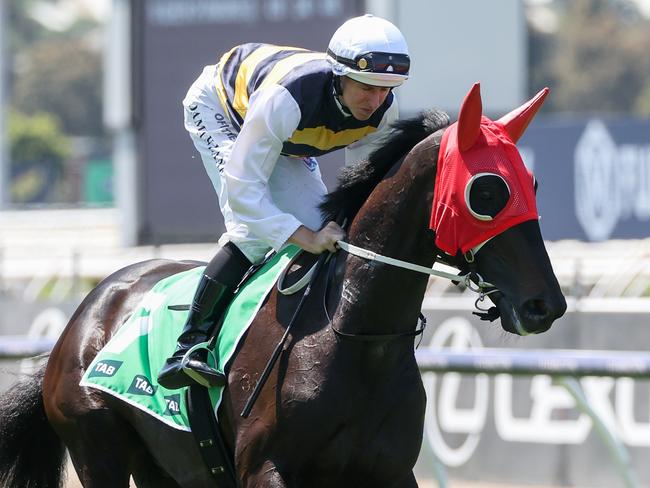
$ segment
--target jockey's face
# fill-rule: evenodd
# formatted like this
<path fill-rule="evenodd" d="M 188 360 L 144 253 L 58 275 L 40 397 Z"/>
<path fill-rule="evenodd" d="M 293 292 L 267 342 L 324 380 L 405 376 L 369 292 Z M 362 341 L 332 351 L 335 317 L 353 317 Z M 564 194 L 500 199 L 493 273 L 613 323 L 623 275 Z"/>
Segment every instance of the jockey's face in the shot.
<path fill-rule="evenodd" d="M 390 91 L 390 87 L 382 87 L 374 86 L 362 83 L 345 76 L 341 77 L 341 88 L 342 92 L 341 99 L 342 104 L 347 107 L 355 119 L 362 121 L 369 119 L 376 110 L 382 105 Z"/>

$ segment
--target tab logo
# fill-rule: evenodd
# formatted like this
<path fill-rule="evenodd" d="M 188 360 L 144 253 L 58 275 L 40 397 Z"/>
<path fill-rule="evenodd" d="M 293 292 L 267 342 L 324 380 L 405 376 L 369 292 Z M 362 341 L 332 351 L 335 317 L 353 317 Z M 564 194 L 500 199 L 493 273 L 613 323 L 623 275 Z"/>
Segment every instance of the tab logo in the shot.
<path fill-rule="evenodd" d="M 89 378 L 98 377 L 110 377 L 114 376 L 123 363 L 122 361 L 110 360 L 103 360 L 98 362 L 88 376 Z"/>
<path fill-rule="evenodd" d="M 149 379 L 144 376 L 140 375 L 136 375 L 133 380 L 127 392 L 132 394 L 139 395 L 143 395 L 152 396 L 155 394 L 156 388 L 150 383 Z"/>
<path fill-rule="evenodd" d="M 175 394 L 173 395 L 165 396 L 164 399 L 166 403 L 167 407 L 164 413 L 166 415 L 172 416 L 177 415 L 181 413 L 180 406 L 180 394 Z"/>

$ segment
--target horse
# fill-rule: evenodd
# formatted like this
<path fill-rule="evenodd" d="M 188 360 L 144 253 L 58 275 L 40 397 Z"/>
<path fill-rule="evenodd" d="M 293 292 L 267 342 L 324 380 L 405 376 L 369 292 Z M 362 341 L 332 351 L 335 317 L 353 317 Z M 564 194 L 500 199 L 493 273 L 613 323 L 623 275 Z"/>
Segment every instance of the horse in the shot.
<path fill-rule="evenodd" d="M 239 415 L 273 350 L 291 318 L 300 296 L 271 292 L 242 341 L 227 373 L 228 383 L 219 411 L 220 429 L 233 458 L 239 487 L 418 487 L 412 470 L 421 447 L 426 399 L 414 352 L 414 338 L 429 275 L 339 252 L 331 256 L 328 272 L 319 274 L 281 354 L 247 419 Z M 0 405 L 0 480 L 3 486 L 41 488 L 59 486 L 66 449 L 84 488 L 127 488 L 131 476 L 138 487 L 185 488 L 215 485 L 191 433 L 173 429 L 130 405 L 96 389 L 79 386 L 80 379 L 94 357 L 129 316 L 145 294 L 159 279 L 199 266 L 198 262 L 151 260 L 128 266 L 107 277 L 83 299 L 51 352 L 46 367 L 5 393 Z M 540 106 L 545 92 L 494 123 L 482 115 L 480 91 L 477 83 L 464 100 L 457 123 L 449 125 L 449 116 L 435 109 L 397 123 L 391 136 L 367 160 L 343 170 L 338 188 L 327 196 L 322 208 L 325 221 L 341 215 L 348 220 L 347 243 L 430 269 L 437 260 L 456 266 L 495 302 L 491 314 L 499 316 L 503 330 L 521 335 L 545 332 L 566 311 L 566 304 L 545 249 L 538 221 L 530 216 L 478 242 L 465 242 L 467 250 L 449 254 L 443 232 L 431 227 L 433 209 L 444 155 L 472 154 L 472 145 L 485 140 L 488 122 L 500 129 L 499 139 L 508 144 L 511 163 L 522 171 L 523 165 L 514 145 Z M 466 204 L 480 225 L 488 225 L 522 198 L 522 189 L 498 175 L 482 173 L 466 196 Z M 488 143 L 476 153 L 488 158 L 499 148 Z M 295 266 L 305 268 L 312 257 L 304 254 Z M 524 183 L 532 193 L 533 179 Z"/>

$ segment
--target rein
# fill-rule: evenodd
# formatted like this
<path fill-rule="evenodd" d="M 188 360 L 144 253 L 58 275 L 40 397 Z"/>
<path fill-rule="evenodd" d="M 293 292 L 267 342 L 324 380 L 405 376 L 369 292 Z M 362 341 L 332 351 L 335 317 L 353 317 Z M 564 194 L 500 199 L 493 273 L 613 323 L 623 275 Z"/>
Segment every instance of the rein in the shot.
<path fill-rule="evenodd" d="M 337 241 L 338 246 L 347 253 L 370 261 L 374 261 L 429 275 L 448 279 L 457 285 L 462 285 L 479 295 L 475 301 L 475 306 L 480 312 L 472 312 L 483 320 L 493 321 L 499 316 L 496 307 L 491 307 L 490 309 L 482 308 L 479 304 L 483 302 L 487 296 L 499 291 L 494 285 L 483 280 L 482 276 L 473 269 L 463 274 L 455 274 L 442 271 L 382 255 L 366 249 L 341 241 Z M 299 280 L 288 288 L 283 288 L 286 271 L 290 268 L 291 262 L 281 274 L 278 280 L 277 288 L 280 293 L 286 295 L 292 295 L 306 286 L 314 272 L 316 264 Z M 482 243 L 463 256 L 472 269 L 473 267 L 475 253 L 482 247 Z M 422 314 L 420 320 L 425 325 Z M 301 253 L 293 257 L 294 261 Z"/>
<path fill-rule="evenodd" d="M 473 312 L 483 320 L 494 320 L 499 317 L 496 308 L 488 309 L 478 306 L 489 294 L 498 292 L 497 288 L 492 284 L 483 280 L 480 274 L 473 270 L 463 274 L 455 274 L 442 271 L 382 255 L 369 250 L 348 243 L 344 241 L 337 241 L 338 246 L 344 251 L 351 255 L 365 259 L 421 273 L 448 279 L 457 285 L 462 285 L 479 295 L 475 302 L 475 306 L 481 313 Z M 323 299 L 323 307 L 331 328 L 339 337 L 368 342 L 390 341 L 404 337 L 414 337 L 423 333 L 426 326 L 426 319 L 421 312 L 418 317 L 419 325 L 415 330 L 400 333 L 364 334 L 345 333 L 334 327 L 327 308 L 329 290 L 335 262 L 330 255 Z M 291 286 L 283 288 L 283 284 L 288 270 L 301 253 L 298 253 L 281 274 L 277 283 L 277 288 L 280 293 L 286 295 L 294 294 L 305 287 L 310 281 L 316 269 L 316 264 L 299 280 Z M 473 265 L 475 249 L 464 256 L 469 265 Z M 481 247 L 477 246 L 476 250 Z"/>
<path fill-rule="evenodd" d="M 352 255 L 371 261 L 375 261 L 394 266 L 430 275 L 448 279 L 457 284 L 461 283 L 470 290 L 485 296 L 496 290 L 496 287 L 490 283 L 484 281 L 480 274 L 474 271 L 459 275 L 438 270 L 378 254 L 369 250 L 352 245 L 343 241 L 337 241 L 340 248 Z M 471 280 L 472 276 L 477 278 L 476 284 Z M 485 290 L 491 290 L 486 292 Z"/>
<path fill-rule="evenodd" d="M 492 284 L 483 280 L 480 274 L 474 271 L 470 271 L 464 274 L 457 274 L 449 273 L 382 255 L 366 249 L 352 245 L 343 241 L 337 241 L 338 246 L 347 253 L 371 261 L 375 261 L 409 270 L 443 278 L 448 279 L 457 285 L 461 284 L 476 293 L 480 295 L 479 300 L 482 301 L 484 297 L 496 291 L 496 287 Z M 304 288 L 309 281 L 315 269 L 315 265 L 299 280 L 292 285 L 286 288 L 282 288 L 286 276 L 286 272 L 300 254 L 299 252 L 292 260 L 278 278 L 277 288 L 280 293 L 286 295 L 291 295 Z M 472 281 L 472 277 L 477 277 L 476 283 Z"/>

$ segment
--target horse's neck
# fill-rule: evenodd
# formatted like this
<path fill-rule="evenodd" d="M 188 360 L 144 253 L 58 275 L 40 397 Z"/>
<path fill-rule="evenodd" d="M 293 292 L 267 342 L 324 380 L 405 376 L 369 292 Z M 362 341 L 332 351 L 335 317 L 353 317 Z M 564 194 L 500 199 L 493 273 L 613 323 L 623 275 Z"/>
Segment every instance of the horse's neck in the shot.
<path fill-rule="evenodd" d="M 378 333 L 399 332 L 411 329 L 415 326 L 428 280 L 427 275 L 376 262 L 370 262 L 360 258 L 350 256 L 347 260 L 341 290 L 341 298 L 337 315 L 337 323 L 343 330 L 361 333 Z M 384 255 L 426 266 L 432 266 L 435 258 L 433 248 L 429 239 L 424 239 L 428 213 L 426 209 L 426 192 L 432 190 L 432 178 L 428 186 L 414 183 L 413 176 L 408 174 L 397 175 L 381 183 L 368 200 L 355 219 L 349 234 L 350 243 Z"/>

